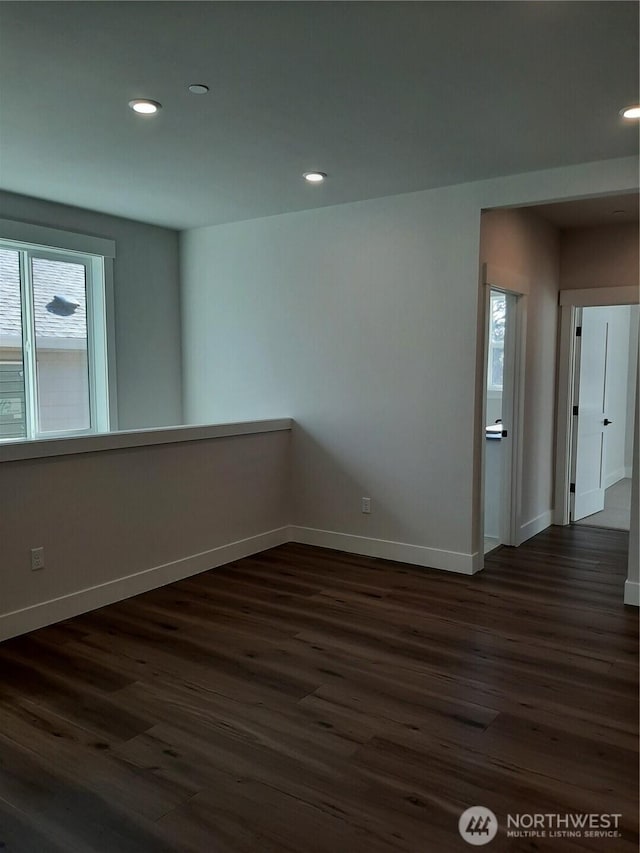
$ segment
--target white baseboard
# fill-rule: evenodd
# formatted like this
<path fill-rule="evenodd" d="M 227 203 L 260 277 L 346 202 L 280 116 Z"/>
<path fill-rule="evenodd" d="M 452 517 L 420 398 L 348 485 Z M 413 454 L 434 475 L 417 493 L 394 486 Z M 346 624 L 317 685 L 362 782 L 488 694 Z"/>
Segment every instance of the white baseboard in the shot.
<path fill-rule="evenodd" d="M 286 526 L 192 555 L 95 586 L 9 613 L 0 616 L 0 641 L 67 619 L 208 570 L 285 543 L 290 540 L 290 528 Z"/>
<path fill-rule="evenodd" d="M 624 594 L 624 604 L 640 607 L 640 583 L 637 581 L 632 581 L 628 579 L 625 581 Z"/>
<path fill-rule="evenodd" d="M 471 563 L 472 567 L 471 574 L 474 574 L 484 569 L 484 559 L 485 555 L 483 551 L 475 551 L 471 556 L 472 560 Z"/>
<path fill-rule="evenodd" d="M 565 526 L 570 523 L 569 518 L 569 511 L 561 508 L 555 508 L 552 513 L 552 524 L 559 526 Z"/>
<path fill-rule="evenodd" d="M 326 548 L 472 576 L 483 568 L 484 555 L 480 552 L 464 553 L 298 526 L 284 526 L 279 528 L 227 544 L 98 585 L 12 612 L 0 615 L 0 641 L 41 628 L 226 564 L 291 541 Z M 521 527 L 523 541 L 551 525 L 552 511 L 547 511 Z M 625 604 L 640 606 L 640 582 L 626 580 L 624 598 Z"/>
<path fill-rule="evenodd" d="M 604 488 L 606 489 L 625 478 L 626 473 L 626 469 L 624 467 L 620 467 L 619 469 L 606 475 L 604 479 Z"/>
<path fill-rule="evenodd" d="M 519 535 L 517 545 L 520 545 L 526 541 L 544 530 L 552 524 L 553 520 L 553 512 L 551 509 L 542 513 L 533 519 L 520 526 Z"/>
<path fill-rule="evenodd" d="M 409 544 L 305 527 L 290 526 L 290 539 L 295 542 L 373 557 L 470 575 L 482 568 L 482 555 L 450 551 Z"/>

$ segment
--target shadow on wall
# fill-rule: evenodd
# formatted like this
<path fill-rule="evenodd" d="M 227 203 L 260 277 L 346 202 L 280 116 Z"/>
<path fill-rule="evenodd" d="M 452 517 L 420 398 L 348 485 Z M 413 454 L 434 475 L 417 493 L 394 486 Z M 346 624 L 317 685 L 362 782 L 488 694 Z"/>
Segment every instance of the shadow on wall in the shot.
<path fill-rule="evenodd" d="M 428 471 L 429 459 L 425 457 L 424 466 L 415 465 L 402 476 L 387 469 L 392 463 L 388 451 L 380 455 L 375 470 L 370 472 L 363 458 L 361 470 L 367 473 L 366 479 L 358 469 L 358 458 L 351 452 L 343 454 L 318 441 L 310 431 L 296 423 L 292 437 L 292 509 L 291 534 L 293 541 L 419 566 L 471 575 L 480 568 L 479 556 L 463 551 L 436 547 L 439 525 L 436 508 L 429 508 L 424 496 L 430 479 L 421 476 L 421 467 Z M 376 440 L 381 447 L 389 448 L 389 435 L 379 435 Z M 371 502 L 371 513 L 362 513 L 362 501 L 368 498 Z M 353 446 L 352 436 L 346 436 L 344 445 Z M 326 435 L 328 431 L 326 423 L 321 425 Z M 378 498 L 385 493 L 385 502 Z"/>
<path fill-rule="evenodd" d="M 401 541 L 411 541 L 409 531 L 403 523 L 400 515 L 394 512 L 381 498 L 380 491 L 370 477 L 366 478 L 358 469 L 353 453 L 343 453 L 318 440 L 317 435 L 328 432 L 322 424 L 317 431 L 312 431 L 295 420 L 292 432 L 292 524 L 303 527 L 310 527 L 358 536 L 398 540 L 398 532 L 404 528 L 407 536 Z M 370 498 L 372 511 L 368 514 L 362 512 L 362 498 Z"/>

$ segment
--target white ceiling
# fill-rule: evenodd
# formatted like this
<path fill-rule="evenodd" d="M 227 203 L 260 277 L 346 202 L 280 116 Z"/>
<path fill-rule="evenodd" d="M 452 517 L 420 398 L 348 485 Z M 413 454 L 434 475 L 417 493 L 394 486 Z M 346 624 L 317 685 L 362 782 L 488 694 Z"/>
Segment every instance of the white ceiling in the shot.
<path fill-rule="evenodd" d="M 567 164 L 637 154 L 638 127 L 623 123 L 617 110 L 638 100 L 638 7 L 635 2 L 150 2 L 0 2 L 0 186 L 7 190 L 179 228 L 244 219 Z M 138 118 L 126 105 L 137 96 L 161 101 L 165 108 L 154 118 Z M 310 168 L 326 171 L 330 177 L 323 186 L 308 186 L 299 175 Z M 192 96 L 185 87 L 203 81 L 212 88 L 207 96 Z"/>
<path fill-rule="evenodd" d="M 531 209 L 557 227 L 563 229 L 577 227 L 587 227 L 633 223 L 639 223 L 639 193 L 628 193 L 628 194 L 604 196 L 590 198 L 557 203 L 533 206 Z"/>

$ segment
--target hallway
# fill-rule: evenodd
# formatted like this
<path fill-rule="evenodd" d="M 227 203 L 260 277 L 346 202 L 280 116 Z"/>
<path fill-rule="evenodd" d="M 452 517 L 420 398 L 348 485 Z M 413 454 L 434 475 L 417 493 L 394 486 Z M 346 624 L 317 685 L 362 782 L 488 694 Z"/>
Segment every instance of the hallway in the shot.
<path fill-rule="evenodd" d="M 629 531 L 630 527 L 631 478 L 624 478 L 606 489 L 604 510 L 576 521 L 574 524 Z"/>

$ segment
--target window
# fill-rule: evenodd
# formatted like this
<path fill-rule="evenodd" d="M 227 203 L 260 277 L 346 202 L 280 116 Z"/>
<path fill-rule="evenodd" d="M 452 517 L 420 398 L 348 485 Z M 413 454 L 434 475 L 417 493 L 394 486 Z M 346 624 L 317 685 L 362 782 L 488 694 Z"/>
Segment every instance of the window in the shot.
<path fill-rule="evenodd" d="M 489 342 L 487 387 L 489 391 L 503 391 L 504 341 L 506 320 L 506 294 L 491 290 L 490 301 Z"/>
<path fill-rule="evenodd" d="M 41 438 L 102 432 L 109 430 L 109 407 L 105 294 L 105 258 L 99 255 L 46 247 L 9 240 L 0 240 L 0 440 Z"/>

